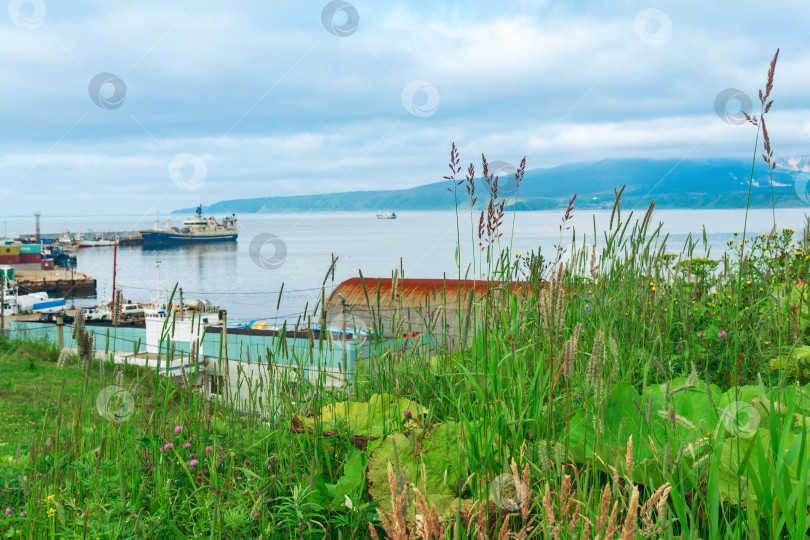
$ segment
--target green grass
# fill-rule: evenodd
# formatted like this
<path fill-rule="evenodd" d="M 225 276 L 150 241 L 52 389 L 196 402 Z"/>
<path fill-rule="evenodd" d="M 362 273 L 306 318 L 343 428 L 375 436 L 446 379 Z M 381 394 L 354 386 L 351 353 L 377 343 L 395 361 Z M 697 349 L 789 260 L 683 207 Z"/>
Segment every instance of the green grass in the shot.
<path fill-rule="evenodd" d="M 131 418 L 116 424 L 99 415 L 95 401 L 100 390 L 117 382 L 110 364 L 101 375 L 98 362 L 86 366 L 75 356 L 58 369 L 54 347 L 35 342 L 3 343 L 2 450 L 0 465 L 0 507 L 13 509 L 9 519 L 0 520 L 0 532 L 11 538 L 54 536 L 196 538 L 358 538 L 368 536 L 370 523 L 383 535 L 378 511 L 394 515 L 388 494 L 387 463 L 393 464 L 398 485 L 417 487 L 436 508 L 450 537 L 497 536 L 509 512 L 494 503 L 492 486 L 515 487 L 527 479 L 526 514 L 513 515 L 506 527 L 539 538 L 582 534 L 586 519 L 594 526 L 600 519 L 605 485 L 621 529 L 636 489 L 640 504 L 669 487 L 665 510 L 651 510 L 646 518 L 666 537 L 772 536 L 806 531 L 807 435 L 794 419 L 810 415 L 808 308 L 806 235 L 787 230 L 750 240 L 758 259 L 747 262 L 742 277 L 734 273 L 741 246 L 713 264 L 694 248 L 677 257 L 665 256 L 660 247 L 665 240 L 644 220 L 624 228 L 631 217 L 617 217 L 601 254 L 592 261 L 587 247 L 570 251 L 562 274 L 536 273 L 538 257 L 491 256 L 500 279 L 526 279 L 535 286 L 481 297 L 471 307 L 471 334 L 454 353 L 436 348 L 394 349 L 364 361 L 351 388 L 331 390 L 305 383 L 281 385 L 269 374 L 255 385 L 254 415 L 244 415 L 153 373 L 128 369 L 123 386 L 135 397 Z M 750 438 L 744 418 L 722 416 L 736 402 L 759 417 Z M 305 365 L 320 344 L 316 343 L 291 361 Z M 413 499 L 402 516 L 407 524 L 421 511 Z M 634 466 L 628 467 L 624 455 L 632 434 Z M 756 501 L 765 501 L 768 510 L 751 513 Z M 516 481 L 509 469 L 513 459 L 520 474 Z M 487 499 L 483 522 L 475 516 Z"/>
<path fill-rule="evenodd" d="M 669 246 L 651 206 L 643 217 L 623 214 L 619 192 L 608 231 L 598 238 L 568 230 L 564 218 L 556 251 L 518 256 L 508 250 L 493 186 L 484 229 L 470 228 L 485 250 L 472 254 L 458 253 L 457 261 L 475 260 L 475 271 L 487 283 L 487 293 L 463 303 L 458 315 L 462 336 L 432 335 L 432 346 L 407 348 L 381 343 L 359 364 L 356 379 L 346 388 L 327 388 L 301 377 L 281 382 L 273 370 L 234 383 L 252 388 L 248 410 L 238 412 L 192 388 L 147 372 L 128 370 L 123 378 L 86 360 L 92 344 L 79 339 L 83 351 L 58 370 L 53 363 L 57 351 L 38 343 L 2 343 L 2 368 L 12 370 L 2 388 L 3 450 L 0 454 L 0 508 L 9 507 L 9 517 L 0 517 L 0 535 L 10 538 L 333 538 L 404 537 L 420 520 L 425 538 L 593 538 L 779 538 L 806 538 L 808 531 L 810 396 L 810 231 L 776 230 L 756 236 L 734 235 L 724 253 L 712 253 L 698 234 L 683 246 Z M 300 374 L 329 343 L 312 340 L 309 349 L 290 350 L 281 342 L 251 362 L 289 362 Z M 134 396 L 122 422 L 112 422 L 96 408 L 97 392 L 115 383 Z M 385 321 L 375 309 L 383 300 L 368 290 L 367 327 L 398 330 L 396 312 Z M 502 282 L 521 281 L 522 288 L 501 287 Z"/>
<path fill-rule="evenodd" d="M 58 377 L 55 362 L 58 351 L 51 345 L 33 342 L 22 344 L 3 342 L 0 352 L 0 370 L 4 375 L 0 383 L 0 455 L 15 455 L 19 443 L 26 452 L 30 443 L 34 443 L 41 439 L 41 431 L 47 415 L 52 413 L 58 402 L 59 387 L 62 377 Z M 71 394 L 77 395 L 83 378 L 78 374 L 71 374 L 65 388 Z"/>

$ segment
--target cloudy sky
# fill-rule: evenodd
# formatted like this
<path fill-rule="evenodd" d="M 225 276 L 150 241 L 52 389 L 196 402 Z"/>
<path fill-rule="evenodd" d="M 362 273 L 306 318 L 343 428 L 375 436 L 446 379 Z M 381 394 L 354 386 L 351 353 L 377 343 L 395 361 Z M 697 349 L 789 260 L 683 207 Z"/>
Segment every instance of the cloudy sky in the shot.
<path fill-rule="evenodd" d="M 754 103 L 776 48 L 781 47 L 769 130 L 779 159 L 810 155 L 810 106 L 807 96 L 810 68 L 810 26 L 810 1 L 784 0 L 771 5 L 760 2 L 635 1 L 603 2 L 601 8 L 580 0 L 446 1 L 419 2 L 220 0 L 73 0 L 11 0 L 0 25 L 0 204 L 4 215 L 28 215 L 36 208 L 51 214 L 140 214 L 233 198 L 408 187 L 440 180 L 445 173 L 450 143 L 456 141 L 465 162 L 481 156 L 516 163 L 526 154 L 529 169 L 613 157 L 697 158 L 751 155 L 754 131 L 737 121 L 740 104 Z"/>

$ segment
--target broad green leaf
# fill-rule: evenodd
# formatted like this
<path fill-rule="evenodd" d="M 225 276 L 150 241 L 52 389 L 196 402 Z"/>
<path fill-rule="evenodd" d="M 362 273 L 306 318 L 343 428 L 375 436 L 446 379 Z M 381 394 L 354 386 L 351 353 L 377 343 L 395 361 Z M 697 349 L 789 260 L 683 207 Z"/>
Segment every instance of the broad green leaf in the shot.
<path fill-rule="evenodd" d="M 345 497 L 348 496 L 351 500 L 356 502 L 362 500 L 365 489 L 366 475 L 368 463 L 366 452 L 357 450 L 351 455 L 344 465 L 343 474 L 338 480 L 335 486 L 330 505 L 330 509 L 334 510 L 345 508 Z"/>
<path fill-rule="evenodd" d="M 404 398 L 400 398 L 387 394 L 373 394 L 368 402 L 341 402 L 324 406 L 320 411 L 319 417 L 324 430 L 330 430 L 345 426 L 352 434 L 379 437 L 397 430 L 403 425 L 407 426 L 413 423 L 405 420 L 404 411 L 409 410 L 413 418 L 420 418 L 427 414 L 428 410 L 416 402 Z M 304 423 L 311 426 L 317 419 L 307 418 Z"/>
<path fill-rule="evenodd" d="M 392 512 L 391 495 L 388 476 L 388 464 L 391 463 L 395 473 L 399 494 L 405 485 L 408 491 L 406 508 L 409 519 L 413 519 L 415 512 L 413 487 L 418 488 L 428 503 L 435 505 L 440 514 L 454 513 L 460 508 L 464 508 L 472 502 L 468 499 L 459 499 L 458 491 L 468 476 L 465 464 L 459 462 L 464 453 L 460 446 L 458 433 L 460 428 L 457 424 L 448 423 L 435 426 L 427 432 L 412 431 L 410 438 L 400 433 L 389 436 L 369 457 L 367 478 L 370 498 L 378 502 L 380 510 L 386 513 Z"/>

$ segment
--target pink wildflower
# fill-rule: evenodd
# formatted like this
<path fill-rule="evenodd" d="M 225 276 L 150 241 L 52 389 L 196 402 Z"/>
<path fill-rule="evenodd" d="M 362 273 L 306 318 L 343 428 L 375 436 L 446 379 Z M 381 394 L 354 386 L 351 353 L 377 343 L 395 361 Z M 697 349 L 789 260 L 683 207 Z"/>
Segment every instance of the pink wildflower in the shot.
<path fill-rule="evenodd" d="M 180 434 L 182 430 L 182 426 L 179 425 L 175 427 L 175 432 L 176 434 Z"/>
<path fill-rule="evenodd" d="M 173 443 L 166 443 L 164 446 L 164 450 L 167 451 L 174 448 L 174 447 Z"/>
<path fill-rule="evenodd" d="M 188 449 L 192 446 L 191 445 L 190 443 L 186 443 L 182 445 L 182 448 L 184 449 Z"/>
<path fill-rule="evenodd" d="M 702 338 L 705 337 L 705 333 L 701 332 L 698 332 L 697 335 L 698 338 Z"/>
<path fill-rule="evenodd" d="M 208 452 L 212 451 L 213 450 L 213 446 L 209 445 L 205 447 L 205 451 Z"/>
<path fill-rule="evenodd" d="M 188 464 L 190 467 L 194 467 L 198 464 L 198 460 L 196 459 L 191 459 Z"/>
<path fill-rule="evenodd" d="M 718 338 L 723 339 L 727 337 L 727 334 L 725 330 L 721 330 L 718 334 Z"/>
<path fill-rule="evenodd" d="M 11 515 L 12 511 L 10 508 L 6 508 L 5 513 L 7 516 L 10 515 Z"/>

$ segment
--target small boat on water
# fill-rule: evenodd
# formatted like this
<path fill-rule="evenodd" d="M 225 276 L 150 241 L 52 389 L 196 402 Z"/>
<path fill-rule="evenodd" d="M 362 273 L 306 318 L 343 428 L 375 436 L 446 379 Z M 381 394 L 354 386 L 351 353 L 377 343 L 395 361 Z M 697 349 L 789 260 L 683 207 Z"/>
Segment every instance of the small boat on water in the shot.
<path fill-rule="evenodd" d="M 382 212 L 378 210 L 377 217 L 377 219 L 396 219 L 397 217 L 395 212 L 392 212 L 388 211 Z"/>
<path fill-rule="evenodd" d="M 116 238 L 107 238 L 97 235 L 93 238 L 86 238 L 83 233 L 79 232 L 75 237 L 75 243 L 79 249 L 95 247 L 103 247 L 114 246 L 118 242 Z"/>
<path fill-rule="evenodd" d="M 184 220 L 183 227 L 179 228 L 172 225 L 170 221 L 166 222 L 163 227 L 159 227 L 159 218 L 156 216 L 154 228 L 139 231 L 143 245 L 172 245 L 198 243 L 231 242 L 237 240 L 238 233 L 235 214 L 225 218 L 220 222 L 213 217 L 203 218 L 202 213 L 202 204 L 196 209 L 196 218 Z"/>

